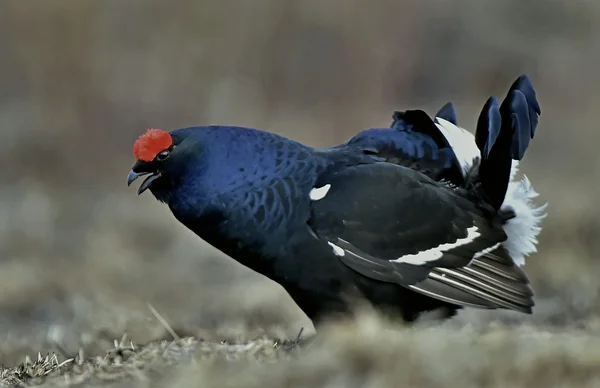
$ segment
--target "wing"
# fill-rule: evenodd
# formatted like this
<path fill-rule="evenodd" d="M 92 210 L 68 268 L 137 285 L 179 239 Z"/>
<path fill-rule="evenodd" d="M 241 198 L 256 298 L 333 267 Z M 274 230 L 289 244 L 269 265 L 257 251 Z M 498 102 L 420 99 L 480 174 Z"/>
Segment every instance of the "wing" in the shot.
<path fill-rule="evenodd" d="M 337 257 L 346 265 L 366 277 L 385 282 L 393 282 L 434 298 L 459 305 L 486 308 L 507 308 L 531 313 L 533 295 L 526 276 L 513 262 L 500 245 L 506 238 L 500 222 L 490 214 L 486 215 L 452 189 L 435 182 L 411 169 L 386 163 L 378 163 L 373 165 L 361 165 L 322 176 L 314 190 L 309 224 L 317 237 L 328 243 Z"/>
<path fill-rule="evenodd" d="M 533 294 L 529 284 L 529 280 L 526 275 L 513 261 L 503 247 L 499 247 L 483 255 L 476 257 L 468 266 L 461 268 L 434 268 L 425 280 L 416 284 L 407 286 L 412 290 L 454 304 L 482 308 L 502 308 L 511 309 L 530 314 L 534 305 Z"/>
<path fill-rule="evenodd" d="M 364 276 L 408 286 L 426 279 L 433 268 L 461 268 L 468 265 L 474 257 L 498 246 L 506 237 L 500 225 L 489 221 L 471 202 L 450 189 L 411 169 L 387 163 L 377 163 L 350 167 L 320 177 L 311 202 L 311 217 L 309 223 L 317 237 L 329 243 L 341 261 Z"/>

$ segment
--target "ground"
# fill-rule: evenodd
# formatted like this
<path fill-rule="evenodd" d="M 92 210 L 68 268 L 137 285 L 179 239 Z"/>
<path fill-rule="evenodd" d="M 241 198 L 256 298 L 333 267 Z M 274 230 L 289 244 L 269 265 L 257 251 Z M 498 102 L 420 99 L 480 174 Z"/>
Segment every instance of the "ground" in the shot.
<path fill-rule="evenodd" d="M 72 385 L 98 387 L 110 386 L 263 387 L 390 387 L 403 386 L 426 387 L 531 387 L 535 386 L 554 387 L 562 386 L 593 387 L 600 383 L 600 321 L 590 322 L 576 328 L 539 327 L 527 325 L 494 324 L 483 327 L 447 325 L 424 325 L 410 328 L 384 321 L 374 315 L 366 313 L 354 321 L 324 327 L 317 337 L 290 341 L 260 338 L 238 343 L 206 341 L 191 337 L 151 342 L 144 345 L 133 344 L 124 337 L 115 341 L 114 347 L 105 354 L 85 356 L 81 354 L 65 359 L 53 356 L 29 360 L 15 368 L 4 369 L 1 374 L 4 385 L 22 385 L 61 386 Z"/>

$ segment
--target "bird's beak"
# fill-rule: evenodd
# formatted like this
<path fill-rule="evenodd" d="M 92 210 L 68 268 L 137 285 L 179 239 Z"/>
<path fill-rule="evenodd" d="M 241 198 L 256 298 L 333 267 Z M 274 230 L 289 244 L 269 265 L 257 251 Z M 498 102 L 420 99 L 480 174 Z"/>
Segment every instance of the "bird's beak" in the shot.
<path fill-rule="evenodd" d="M 130 171 L 127 178 L 127 185 L 129 186 L 139 177 L 149 173 L 136 173 L 135 171 L 131 170 Z"/>
<path fill-rule="evenodd" d="M 143 181 L 138 190 L 137 194 L 140 195 L 149 188 L 150 184 L 161 176 L 159 172 L 145 171 L 135 172 L 136 165 L 129 173 L 127 179 L 127 185 L 129 186 L 137 179 L 142 176 L 151 175 Z"/>

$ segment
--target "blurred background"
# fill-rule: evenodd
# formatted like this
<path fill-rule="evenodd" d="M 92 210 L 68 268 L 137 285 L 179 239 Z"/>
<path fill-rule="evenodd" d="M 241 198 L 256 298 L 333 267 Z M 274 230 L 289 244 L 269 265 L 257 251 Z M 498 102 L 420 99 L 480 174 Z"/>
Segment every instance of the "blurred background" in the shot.
<path fill-rule="evenodd" d="M 179 333 L 223 337 L 254 333 L 292 336 L 302 327 L 311 328 L 311 324 L 281 288 L 209 247 L 175 220 L 166 207 L 126 186 L 126 176 L 133 162 L 132 144 L 147 127 L 170 129 L 193 125 L 228 124 L 255 127 L 275 132 L 314 146 L 336 145 L 366 127 L 389 126 L 393 110 L 420 108 L 433 115 L 447 100 L 455 103 L 461 125 L 472 131 L 479 111 L 490 94 L 502 98 L 515 78 L 523 72 L 532 78 L 542 109 L 541 123 L 521 167 L 541 194 L 538 203 L 549 202 L 549 217 L 543 222 L 539 252 L 529 258 L 526 268 L 538 294 L 538 306 L 533 317 L 500 312 L 464 311 L 455 321 L 481 323 L 497 320 L 576 326 L 595 321 L 599 311 L 600 213 L 596 201 L 600 193 L 599 123 L 600 4 L 595 1 L 521 0 L 486 1 L 398 0 L 209 1 L 109 0 L 100 2 L 3 0 L 0 4 L 0 297 L 0 363 L 11 364 L 32 352 L 106 348 L 126 330 L 137 343 L 167 335 L 147 307 L 149 302 Z"/>

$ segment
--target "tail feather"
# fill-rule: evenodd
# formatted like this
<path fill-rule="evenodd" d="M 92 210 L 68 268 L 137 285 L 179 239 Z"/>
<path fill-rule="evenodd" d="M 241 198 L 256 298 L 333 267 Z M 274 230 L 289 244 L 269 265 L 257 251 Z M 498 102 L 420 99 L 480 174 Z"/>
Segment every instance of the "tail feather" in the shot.
<path fill-rule="evenodd" d="M 486 103 L 479 117 L 475 137 L 476 143 L 481 153 L 481 162 L 478 172 L 484 194 L 495 208 L 499 209 L 503 202 L 507 192 L 508 184 L 512 176 L 513 161 L 522 160 L 536 129 L 541 111 L 532 84 L 527 76 L 521 75 L 512 85 L 500 107 L 496 97 L 490 97 Z"/>
<path fill-rule="evenodd" d="M 524 109 L 526 106 L 529 117 L 531 128 L 531 139 L 533 139 L 538 124 L 539 118 L 541 114 L 541 109 L 538 101 L 536 95 L 533 85 L 530 80 L 526 75 L 520 75 L 511 86 L 509 93 L 513 90 L 517 90 L 521 92 L 525 97 L 527 104 L 519 106 L 517 109 Z"/>
<path fill-rule="evenodd" d="M 481 153 L 481 159 L 478 171 L 478 179 L 481 184 L 482 195 L 496 210 L 500 208 L 504 200 L 508 186 L 512 162 L 511 151 L 511 147 L 513 136 L 513 129 L 509 122 L 502 119 L 497 98 L 491 96 L 486 103 L 479 117 L 476 130 L 475 138 L 477 146 Z"/>
<path fill-rule="evenodd" d="M 501 108 L 505 120 L 508 118 L 510 125 L 514 132 L 511 147 L 511 155 L 513 159 L 518 160 L 522 159 L 532 137 L 531 123 L 529 113 L 527 109 L 527 101 L 525 96 L 519 89 L 510 91 Z"/>
<path fill-rule="evenodd" d="M 500 133 L 502 122 L 500 111 L 500 107 L 498 99 L 494 96 L 491 96 L 486 102 L 479 116 L 476 129 L 475 140 L 477 146 L 481 152 L 483 158 L 489 158 L 490 151 L 495 144 Z"/>

